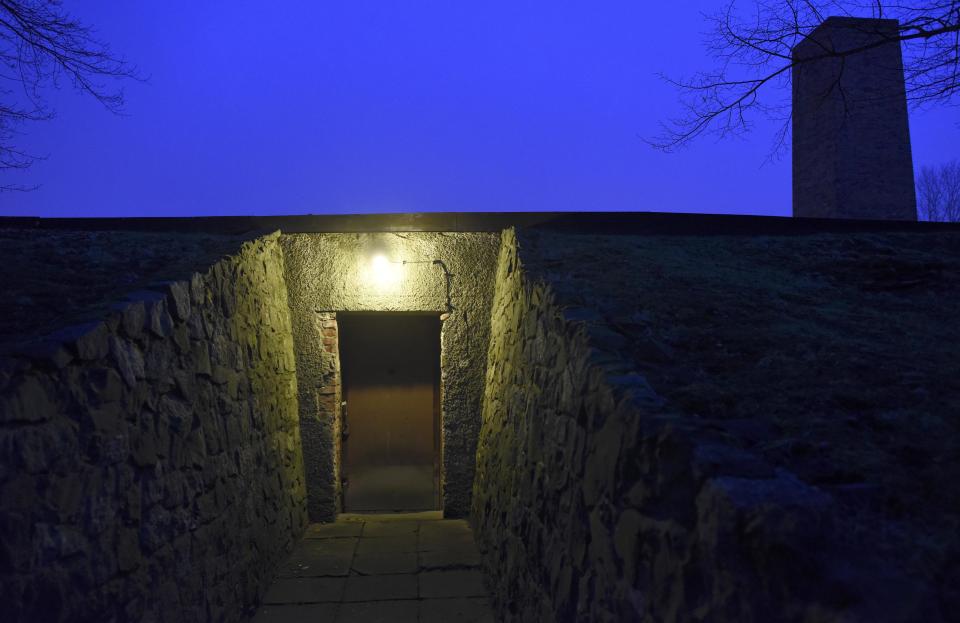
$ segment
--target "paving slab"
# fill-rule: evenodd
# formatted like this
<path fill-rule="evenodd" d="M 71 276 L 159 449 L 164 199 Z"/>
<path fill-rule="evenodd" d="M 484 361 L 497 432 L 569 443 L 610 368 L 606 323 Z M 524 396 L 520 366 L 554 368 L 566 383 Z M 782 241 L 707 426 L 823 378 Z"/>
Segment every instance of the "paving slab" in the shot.
<path fill-rule="evenodd" d="M 407 600 L 403 601 L 391 601 L 369 602 L 345 603 L 340 606 L 336 619 L 336 623 L 418 623 L 418 602 L 414 600 Z"/>
<path fill-rule="evenodd" d="M 311 605 L 270 605 L 262 607 L 253 619 L 251 623 L 333 623 L 337 620 L 338 612 L 340 605 L 336 603 L 327 603 Z"/>
<path fill-rule="evenodd" d="M 397 575 L 350 576 L 346 581 L 346 589 L 343 594 L 343 602 L 349 602 L 393 600 L 404 599 L 416 599 L 418 591 L 417 575 L 413 574 Z"/>
<path fill-rule="evenodd" d="M 418 572 L 418 561 L 416 552 L 375 552 L 361 555 L 359 554 L 354 557 L 351 570 L 356 573 L 362 575 L 395 574 L 414 573 Z"/>
<path fill-rule="evenodd" d="M 468 524 L 461 520 L 443 520 L 440 513 L 357 515 L 341 517 L 336 523 L 312 525 L 284 564 L 264 598 L 264 605 L 257 614 L 254 623 L 379 623 L 423 622 L 428 623 L 489 623 L 493 620 L 479 565 L 479 556 Z"/>
<path fill-rule="evenodd" d="M 443 532 L 432 531 L 421 528 L 418 540 L 420 550 L 431 549 L 430 545 L 435 545 L 445 546 L 452 543 L 461 544 L 473 544 L 473 533 L 467 530 L 462 530 Z"/>
<path fill-rule="evenodd" d="M 472 531 L 468 523 L 464 520 L 443 520 L 445 521 L 425 523 L 421 524 L 421 534 L 426 536 L 441 535 L 445 536 L 464 535 L 472 536 Z"/>
<path fill-rule="evenodd" d="M 459 520 L 453 520 L 449 522 L 437 522 L 421 525 L 418 537 L 418 551 L 441 551 L 456 548 L 463 551 L 476 549 L 471 529 L 465 521 Z"/>
<path fill-rule="evenodd" d="M 406 535 L 374 538 L 361 538 L 358 543 L 356 554 L 362 556 L 380 553 L 393 553 L 416 552 L 418 548 L 418 542 L 415 534 L 404 534 Z"/>
<path fill-rule="evenodd" d="M 320 578 L 281 578 L 274 582 L 264 597 L 264 604 L 300 604 L 324 602 L 339 602 L 342 598 L 347 579 L 346 577 L 322 577 Z"/>
<path fill-rule="evenodd" d="M 477 597 L 483 597 L 487 594 L 484 586 L 481 572 L 477 570 L 443 570 L 441 571 L 426 571 L 419 574 L 419 597 L 424 598 Z"/>
<path fill-rule="evenodd" d="M 408 521 L 450 521 L 443 518 L 443 511 L 419 511 L 421 512 L 398 513 L 341 513 L 337 518 L 336 522 L 361 522 Z"/>
<path fill-rule="evenodd" d="M 471 533 L 455 534 L 425 534 L 421 533 L 418 538 L 418 551 L 429 551 L 448 548 L 452 546 L 471 548 L 475 548 L 475 543 Z"/>
<path fill-rule="evenodd" d="M 294 550 L 290 557 L 281 568 L 280 577 L 344 576 L 349 573 L 351 561 L 353 557 L 357 542 L 357 538 L 339 538 L 337 539 L 309 539 L 301 541 Z"/>
<path fill-rule="evenodd" d="M 486 597 L 480 598 L 428 599 L 419 602 L 419 623 L 495 623 L 495 618 Z"/>
<path fill-rule="evenodd" d="M 321 538 L 354 537 L 359 537 L 361 533 L 363 526 L 362 522 L 333 522 L 335 523 L 315 524 L 311 524 L 305 532 L 304 539 Z"/>
<path fill-rule="evenodd" d="M 362 537 L 366 538 L 387 537 L 393 537 L 405 535 L 416 535 L 421 524 L 416 521 L 379 521 L 364 523 L 363 528 Z"/>
<path fill-rule="evenodd" d="M 459 568 L 475 568 L 480 566 L 480 555 L 472 543 L 468 546 L 455 546 L 447 548 L 440 548 L 430 551 L 420 551 L 419 556 L 419 570 L 429 570 Z"/>

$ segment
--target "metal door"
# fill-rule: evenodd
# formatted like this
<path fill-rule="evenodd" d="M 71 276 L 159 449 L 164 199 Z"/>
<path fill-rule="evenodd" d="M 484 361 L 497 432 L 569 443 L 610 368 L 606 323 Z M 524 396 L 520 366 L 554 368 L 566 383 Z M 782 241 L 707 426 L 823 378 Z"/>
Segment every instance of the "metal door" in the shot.
<path fill-rule="evenodd" d="M 341 361 L 344 389 L 346 434 L 343 443 L 345 480 L 344 510 L 349 512 L 430 510 L 439 508 L 438 468 L 439 344 L 440 322 L 438 316 L 388 314 L 339 315 Z"/>

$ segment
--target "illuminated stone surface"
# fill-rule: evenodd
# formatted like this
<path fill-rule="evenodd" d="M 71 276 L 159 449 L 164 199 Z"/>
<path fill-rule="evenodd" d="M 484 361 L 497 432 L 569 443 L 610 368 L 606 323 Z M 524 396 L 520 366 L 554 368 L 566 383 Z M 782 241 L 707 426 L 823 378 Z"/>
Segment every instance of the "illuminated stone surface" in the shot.
<path fill-rule="evenodd" d="M 259 600 L 267 582 L 306 525 L 305 489 L 300 447 L 293 348 L 281 252 L 275 234 L 234 247 L 234 254 L 185 280 L 158 285 L 155 291 L 137 292 L 103 320 L 46 337 L 51 355 L 16 360 L 0 374 L 0 412 L 5 425 L 0 437 L 0 530 L 2 534 L 0 619 L 7 621 L 109 620 L 156 621 L 240 620 Z"/>
<path fill-rule="evenodd" d="M 449 296 L 454 310 L 443 323 L 441 335 L 441 374 L 442 382 L 441 429 L 443 444 L 442 500 L 446 517 L 464 517 L 469 513 L 489 329 L 489 311 L 493 288 L 493 269 L 500 238 L 495 233 L 467 233 L 405 232 L 395 233 L 323 234 L 292 234 L 280 236 L 284 253 L 298 375 L 300 409 L 310 513 L 312 521 L 331 521 L 340 509 L 340 412 L 339 361 L 332 340 L 336 339 L 336 312 L 376 311 L 381 312 L 414 311 L 442 313 L 447 311 L 447 287 L 444 271 L 432 261 L 440 258 L 451 274 Z M 397 276 L 385 282 L 371 277 L 372 259 L 379 254 L 394 262 L 409 261 L 407 265 L 393 264 Z"/>

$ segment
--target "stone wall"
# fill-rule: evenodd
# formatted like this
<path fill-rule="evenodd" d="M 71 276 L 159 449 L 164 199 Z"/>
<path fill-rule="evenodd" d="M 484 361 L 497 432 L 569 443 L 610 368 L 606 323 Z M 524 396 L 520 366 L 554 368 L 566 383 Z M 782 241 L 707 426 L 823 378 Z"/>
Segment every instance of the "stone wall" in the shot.
<path fill-rule="evenodd" d="M 220 260 L 204 273 L 131 295 L 104 321 L 74 327 L 18 347 L 0 368 L 0 613 L 2 621 L 237 621 L 257 604 L 276 567 L 306 525 L 305 492 L 297 415 L 295 367 L 281 251 L 275 234 L 244 243 L 237 254 Z"/>
<path fill-rule="evenodd" d="M 324 350 L 324 340 L 330 340 L 331 322 L 337 312 L 423 312 L 446 313 L 441 332 L 441 398 L 442 490 L 443 510 L 448 517 L 464 517 L 469 511 L 489 330 L 489 313 L 499 235 L 487 233 L 404 232 L 400 233 L 316 234 L 282 235 L 297 365 L 301 422 L 311 520 L 331 521 L 340 509 L 338 452 L 340 447 L 337 351 Z M 395 273 L 389 281 L 379 281 L 370 272 L 371 255 L 381 253 L 397 264 L 391 265 Z"/>
<path fill-rule="evenodd" d="M 837 531 L 834 499 L 783 469 L 774 468 L 699 418 L 676 412 L 616 350 L 625 341 L 611 320 L 590 307 L 563 304 L 553 283 L 578 267 L 549 257 L 550 249 L 533 249 L 524 233 L 504 232 L 497 270 L 481 434 L 478 447 L 472 518 L 492 589 L 493 604 L 502 621 L 823 621 L 943 621 L 933 597 L 923 586 L 872 557 L 868 549 L 849 541 Z M 640 312 L 627 308 L 623 317 Z"/>

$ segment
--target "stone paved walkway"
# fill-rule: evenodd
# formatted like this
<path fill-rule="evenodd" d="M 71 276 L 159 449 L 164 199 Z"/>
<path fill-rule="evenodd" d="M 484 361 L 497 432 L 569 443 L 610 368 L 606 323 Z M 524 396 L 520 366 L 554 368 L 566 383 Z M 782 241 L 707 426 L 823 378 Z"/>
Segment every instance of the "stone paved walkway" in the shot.
<path fill-rule="evenodd" d="M 437 512 L 381 515 L 342 515 L 336 523 L 312 525 L 280 571 L 252 623 L 493 623 L 472 533 L 466 521 L 445 519 Z"/>

